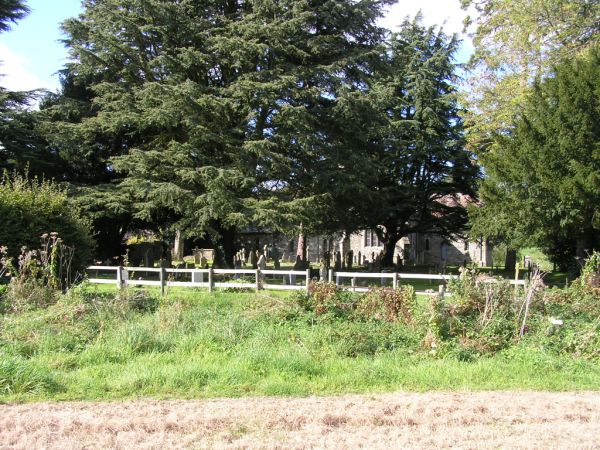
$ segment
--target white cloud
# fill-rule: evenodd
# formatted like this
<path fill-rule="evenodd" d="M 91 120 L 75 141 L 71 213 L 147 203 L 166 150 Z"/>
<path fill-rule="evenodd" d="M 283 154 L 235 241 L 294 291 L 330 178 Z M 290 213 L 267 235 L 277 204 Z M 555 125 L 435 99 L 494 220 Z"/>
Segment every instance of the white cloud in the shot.
<path fill-rule="evenodd" d="M 30 62 L 23 54 L 12 52 L 5 44 L 0 43 L 0 86 L 12 91 L 24 91 L 45 88 L 53 91 L 57 86 L 50 81 L 41 79 L 35 74 Z"/>

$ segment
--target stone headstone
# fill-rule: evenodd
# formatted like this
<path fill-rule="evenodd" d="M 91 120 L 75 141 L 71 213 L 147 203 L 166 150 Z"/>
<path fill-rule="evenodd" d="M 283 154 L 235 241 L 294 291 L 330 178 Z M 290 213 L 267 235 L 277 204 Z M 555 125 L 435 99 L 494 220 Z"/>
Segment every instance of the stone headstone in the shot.
<path fill-rule="evenodd" d="M 328 269 L 326 265 L 324 259 L 323 261 L 322 259 L 321 264 L 319 271 L 319 281 L 323 282 L 328 280 Z"/>
<path fill-rule="evenodd" d="M 258 251 L 251 251 L 249 257 L 249 261 L 251 265 L 252 269 L 257 269 L 258 255 Z"/>
<path fill-rule="evenodd" d="M 353 250 L 349 250 L 346 254 L 346 267 L 348 270 L 352 270 L 352 268 L 354 260 L 354 255 Z"/>
<path fill-rule="evenodd" d="M 261 270 L 266 270 L 266 258 L 264 254 L 261 254 L 257 262 L 257 268 Z"/>
<path fill-rule="evenodd" d="M 206 257 L 202 256 L 201 256 L 199 260 L 199 261 L 201 268 L 208 268 L 208 261 Z"/>
<path fill-rule="evenodd" d="M 341 255 L 340 251 L 336 251 L 335 256 L 335 266 L 334 266 L 336 271 L 340 271 L 342 266 Z"/>

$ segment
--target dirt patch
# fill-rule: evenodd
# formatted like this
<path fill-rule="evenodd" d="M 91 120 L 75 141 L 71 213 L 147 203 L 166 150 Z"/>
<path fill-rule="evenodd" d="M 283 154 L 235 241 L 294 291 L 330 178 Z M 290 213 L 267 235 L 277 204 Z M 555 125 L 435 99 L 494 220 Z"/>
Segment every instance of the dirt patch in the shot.
<path fill-rule="evenodd" d="M 28 449 L 33 448 L 69 449 L 132 448 L 376 448 L 438 448 L 443 447 L 478 448 L 600 448 L 600 393 L 481 392 L 455 392 L 451 393 L 400 393 L 376 395 L 352 395 L 336 397 L 217 399 L 193 401 L 159 401 L 147 400 L 106 403 L 77 402 L 0 405 L 0 448 Z"/>

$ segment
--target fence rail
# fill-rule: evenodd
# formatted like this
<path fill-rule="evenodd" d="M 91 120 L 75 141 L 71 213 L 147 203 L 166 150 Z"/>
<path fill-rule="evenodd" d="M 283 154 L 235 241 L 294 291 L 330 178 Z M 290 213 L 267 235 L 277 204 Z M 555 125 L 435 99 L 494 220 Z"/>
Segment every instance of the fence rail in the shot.
<path fill-rule="evenodd" d="M 190 269 L 110 266 L 88 266 L 88 277 L 91 272 L 96 272 L 96 276 L 87 278 L 90 283 L 101 284 L 115 284 L 120 288 L 127 286 L 155 286 L 160 287 L 163 294 L 166 287 L 181 287 L 206 288 L 211 292 L 216 288 L 242 288 L 278 290 L 308 290 L 311 279 L 310 268 L 304 271 L 284 270 L 236 269 Z M 327 274 L 328 282 L 334 282 L 339 288 L 360 292 L 367 292 L 373 286 L 361 286 L 356 283 L 358 279 L 378 279 L 383 287 L 390 279 L 392 287 L 397 288 L 403 280 L 418 280 L 441 281 L 437 288 L 415 292 L 421 295 L 442 295 L 449 294 L 446 290 L 446 283 L 453 279 L 457 279 L 458 275 L 401 273 L 393 272 L 369 273 L 365 272 L 336 272 L 330 269 Z M 139 273 L 148 274 L 158 274 L 158 279 L 153 280 L 136 277 Z M 98 278 L 98 272 L 115 272 L 116 278 Z M 508 281 L 513 285 L 526 287 L 526 280 L 513 279 Z M 182 281 L 178 278 L 189 275 L 191 281 Z M 498 282 L 490 278 L 484 282 Z M 350 284 L 344 284 L 344 280 L 350 279 Z M 279 279 L 281 284 L 271 282 Z M 223 276 L 228 277 L 228 281 L 222 280 Z M 301 283 L 297 284 L 297 277 Z"/>

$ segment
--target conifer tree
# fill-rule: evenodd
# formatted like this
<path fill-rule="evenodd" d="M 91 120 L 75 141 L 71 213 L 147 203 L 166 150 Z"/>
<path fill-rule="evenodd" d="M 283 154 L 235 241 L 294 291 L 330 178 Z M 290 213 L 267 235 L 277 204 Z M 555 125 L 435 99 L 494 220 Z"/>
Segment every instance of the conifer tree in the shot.
<path fill-rule="evenodd" d="M 549 77 L 535 84 L 530 98 L 509 134 L 496 135 L 496 151 L 481 158 L 487 174 L 480 190 L 485 207 L 473 213 L 474 228 L 483 235 L 504 237 L 514 248 L 524 245 L 536 245 L 546 249 L 554 260 L 564 268 L 570 264 L 574 255 L 585 256 L 585 250 L 600 249 L 600 51 L 594 46 L 588 53 L 579 58 L 564 61 L 557 65 Z"/>
<path fill-rule="evenodd" d="M 364 182 L 369 183 L 371 201 L 362 202 L 362 209 L 356 210 L 364 227 L 374 229 L 384 246 L 383 264 L 392 266 L 395 246 L 402 237 L 414 232 L 431 232 L 450 237 L 464 232 L 467 217 L 465 201 L 476 200 L 475 187 L 480 172 L 472 160 L 472 154 L 465 149 L 463 131 L 456 96 L 456 78 L 453 57 L 458 45 L 457 37 L 448 37 L 440 30 L 424 27 L 419 16 L 412 21 L 404 21 L 400 32 L 392 36 L 389 48 L 371 94 L 372 109 L 369 115 L 378 119 L 367 122 L 371 130 L 363 130 L 369 138 L 369 160 L 375 165 Z"/>
<path fill-rule="evenodd" d="M 322 177 L 336 168 L 344 150 L 334 132 L 342 127 L 328 118 L 342 90 L 356 90 L 362 83 L 382 32 L 374 24 L 387 0 L 235 1 L 87 0 L 82 15 L 63 24 L 73 62 L 67 67 L 76 84 L 84 79 L 94 113 L 65 124 L 63 135 L 83 143 L 112 171 L 120 172 L 119 191 L 132 199 L 134 221 L 160 227 L 168 234 L 182 228 L 188 235 L 211 234 L 216 237 L 232 236 L 232 230 L 254 223 L 276 230 L 286 230 L 303 223 L 308 230 L 330 197 L 322 189 Z M 109 143 L 96 144 L 98 135 L 109 136 Z M 328 189 L 335 191 L 335 182 Z"/>

